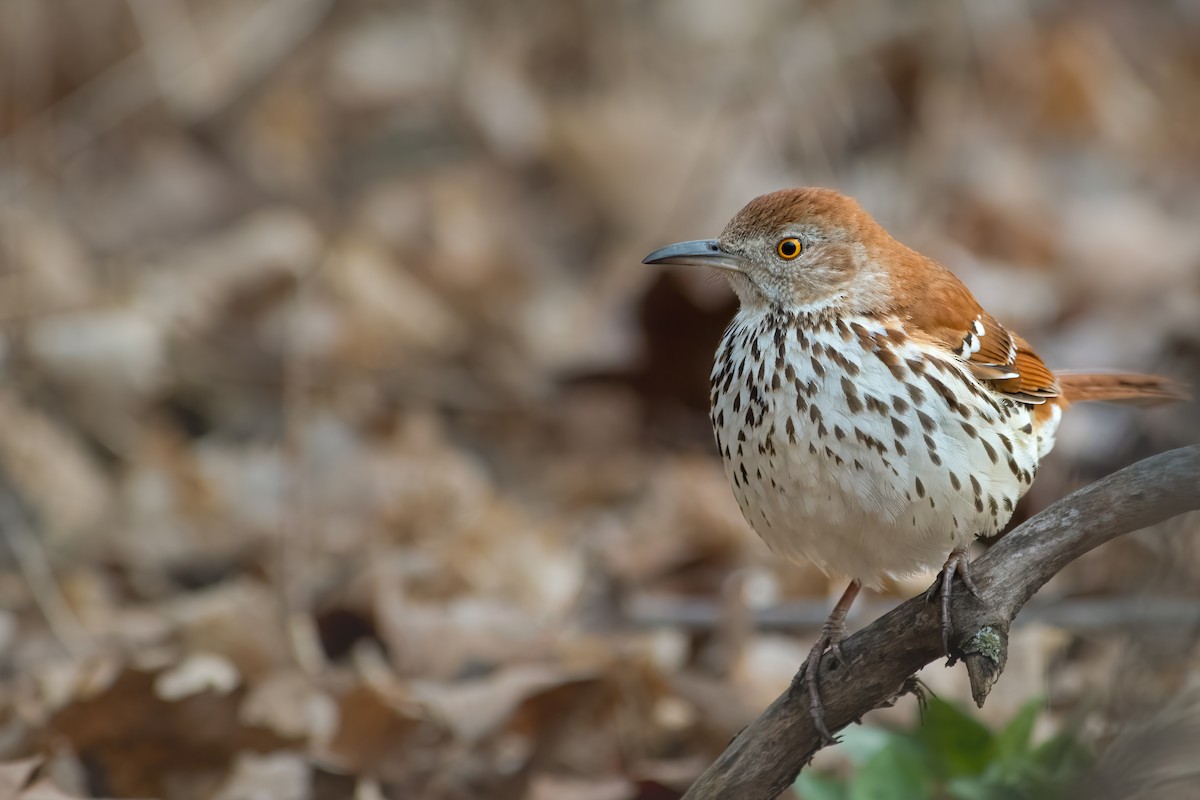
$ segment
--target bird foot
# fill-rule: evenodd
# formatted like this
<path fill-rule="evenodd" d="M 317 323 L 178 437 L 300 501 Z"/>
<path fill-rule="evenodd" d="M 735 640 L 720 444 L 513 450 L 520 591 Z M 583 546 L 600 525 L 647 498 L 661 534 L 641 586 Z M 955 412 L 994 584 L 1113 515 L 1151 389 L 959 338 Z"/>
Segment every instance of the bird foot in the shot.
<path fill-rule="evenodd" d="M 830 619 L 823 626 L 821 635 L 814 644 L 805 663 L 793 683 L 793 689 L 798 688 L 796 684 L 802 680 L 809 699 L 809 710 L 815 726 L 823 741 L 828 744 L 836 744 L 839 740 L 828 729 L 824 720 L 824 710 L 820 694 L 819 682 L 822 658 L 827 650 L 831 653 L 834 665 L 843 666 L 848 663 L 842 650 L 841 643 L 846 637 L 844 620 Z"/>
<path fill-rule="evenodd" d="M 954 657 L 951 653 L 950 641 L 952 629 L 951 618 L 951 603 L 953 580 L 956 573 L 972 595 L 977 599 L 981 599 L 980 593 L 970 574 L 970 561 L 967 545 L 953 549 L 942 568 L 940 577 L 925 593 L 926 602 L 934 602 L 940 594 L 942 611 L 942 636 L 944 653 L 953 661 Z"/>
<path fill-rule="evenodd" d="M 831 652 L 833 664 L 840 666 L 849 665 L 840 644 L 846 636 L 845 620 L 848 612 L 861 587 L 861 581 L 856 579 L 851 582 L 838 601 L 822 628 L 821 635 L 813 646 L 806 661 L 793 680 L 791 690 L 796 693 L 802 689 L 808 694 L 810 711 L 814 724 L 824 743 L 833 744 L 839 741 L 830 732 L 824 720 L 824 712 L 819 685 L 821 661 L 826 649 Z"/>

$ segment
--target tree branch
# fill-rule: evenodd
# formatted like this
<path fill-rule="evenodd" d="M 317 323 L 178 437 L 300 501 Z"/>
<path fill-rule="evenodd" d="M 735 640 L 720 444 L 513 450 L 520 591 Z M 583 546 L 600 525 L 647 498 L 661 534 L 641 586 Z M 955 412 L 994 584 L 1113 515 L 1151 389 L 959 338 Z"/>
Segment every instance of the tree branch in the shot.
<path fill-rule="evenodd" d="M 972 564 L 972 574 L 981 592 L 980 600 L 964 591 L 954 593 L 952 609 L 954 629 L 951 643 L 963 652 L 976 702 L 981 705 L 1004 667 L 1010 623 L 1028 599 L 1063 567 L 1086 552 L 1118 536 L 1200 508 L 1200 444 L 1148 458 L 1071 494 L 1015 529 Z M 938 606 L 918 597 L 905 602 L 842 643 L 848 666 L 838 670 L 827 653 L 822 664 L 821 690 L 826 724 L 836 732 L 868 712 L 893 700 L 916 670 L 943 656 Z M 773 798 L 789 787 L 822 743 L 812 721 L 805 692 L 790 689 L 774 701 L 761 716 L 739 734 L 687 792 L 685 799 L 734 798 Z"/>

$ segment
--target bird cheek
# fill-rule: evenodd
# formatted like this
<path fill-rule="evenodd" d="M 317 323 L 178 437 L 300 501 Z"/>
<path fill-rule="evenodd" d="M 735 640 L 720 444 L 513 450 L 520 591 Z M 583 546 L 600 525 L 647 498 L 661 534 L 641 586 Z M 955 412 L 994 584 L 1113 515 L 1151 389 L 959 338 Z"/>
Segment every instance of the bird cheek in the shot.
<path fill-rule="evenodd" d="M 823 259 L 799 265 L 791 277 L 791 292 L 800 304 L 809 304 L 821 301 L 837 293 L 848 279 L 846 274 Z"/>

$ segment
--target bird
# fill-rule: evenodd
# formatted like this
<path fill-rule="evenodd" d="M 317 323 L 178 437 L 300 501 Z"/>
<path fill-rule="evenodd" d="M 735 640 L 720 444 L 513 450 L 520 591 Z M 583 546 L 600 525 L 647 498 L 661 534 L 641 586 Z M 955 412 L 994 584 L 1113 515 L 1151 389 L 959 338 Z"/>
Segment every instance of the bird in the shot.
<path fill-rule="evenodd" d="M 805 187 L 780 190 L 754 198 L 732 218 L 718 238 L 680 242 L 651 252 L 642 263 L 709 267 L 725 274 L 740 304 L 718 345 L 710 378 L 710 418 L 724 468 L 743 517 L 775 554 L 850 578 L 810 653 L 802 674 L 816 728 L 827 741 L 835 741 L 824 723 L 817 672 L 825 651 L 844 664 L 845 617 L 862 587 L 880 588 L 886 579 L 907 577 L 938 567 L 941 573 L 925 595 L 931 602 L 940 595 L 944 650 L 951 655 L 951 595 L 955 577 L 978 597 L 970 571 L 969 544 L 977 537 L 999 534 L 1032 484 L 1040 461 L 1051 451 L 1063 412 L 1073 402 L 1095 400 L 1152 404 L 1185 398 L 1181 386 L 1163 377 L 1119 372 L 1051 371 L 1025 340 L 989 314 L 950 269 L 894 239 L 857 201 L 830 188 Z"/>

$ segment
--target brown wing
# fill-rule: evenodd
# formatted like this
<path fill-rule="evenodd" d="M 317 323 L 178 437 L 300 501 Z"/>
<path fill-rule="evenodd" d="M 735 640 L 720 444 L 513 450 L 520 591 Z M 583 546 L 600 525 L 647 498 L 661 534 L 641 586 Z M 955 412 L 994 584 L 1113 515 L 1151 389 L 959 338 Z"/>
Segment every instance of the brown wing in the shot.
<path fill-rule="evenodd" d="M 918 299 L 902 312 L 922 331 L 966 362 L 973 375 L 995 390 L 1021 402 L 1037 405 L 1059 396 L 1060 390 L 1053 374 L 1033 351 L 1025 340 L 1007 330 L 980 306 L 964 285 L 953 275 L 939 266 L 936 270 L 927 271 L 933 278 L 924 297 Z"/>

